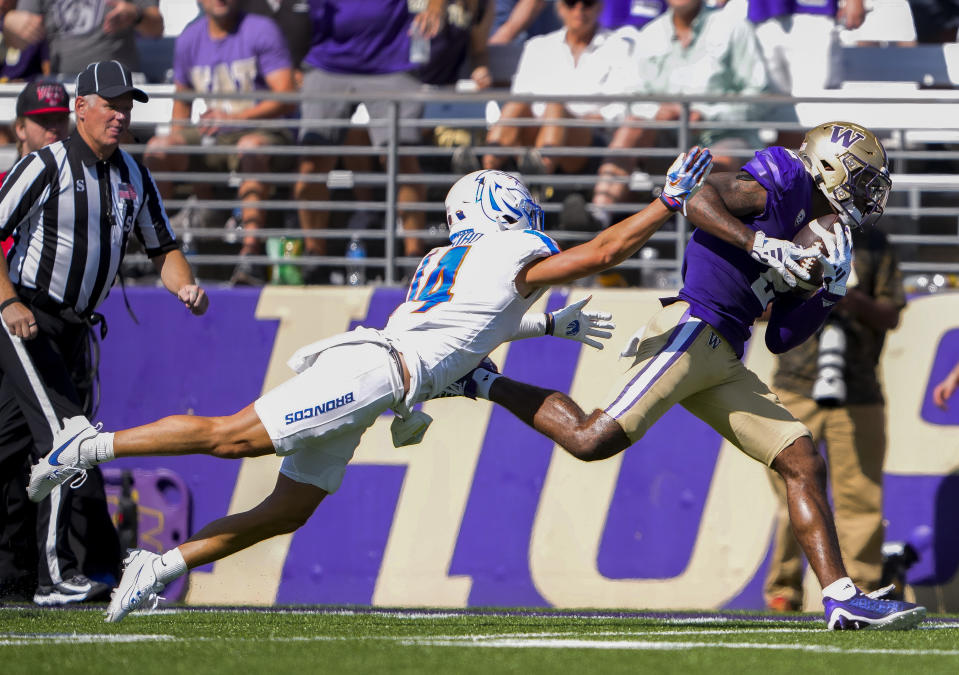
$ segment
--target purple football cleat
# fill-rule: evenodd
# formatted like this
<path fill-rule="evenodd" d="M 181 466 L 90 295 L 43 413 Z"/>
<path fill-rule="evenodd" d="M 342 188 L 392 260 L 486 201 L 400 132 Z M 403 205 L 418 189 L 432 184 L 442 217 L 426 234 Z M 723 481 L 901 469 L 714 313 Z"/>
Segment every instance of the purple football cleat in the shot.
<path fill-rule="evenodd" d="M 842 601 L 827 597 L 824 600 L 827 627 L 832 630 L 906 630 L 916 627 L 926 616 L 926 608 L 907 602 L 882 599 L 864 594 L 859 589 L 851 599 Z"/>

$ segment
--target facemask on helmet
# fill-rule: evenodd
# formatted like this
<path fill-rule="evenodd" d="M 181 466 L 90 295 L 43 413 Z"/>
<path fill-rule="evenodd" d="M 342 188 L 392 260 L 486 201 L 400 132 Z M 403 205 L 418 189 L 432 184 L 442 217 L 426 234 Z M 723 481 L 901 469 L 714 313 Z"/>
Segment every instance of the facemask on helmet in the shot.
<path fill-rule="evenodd" d="M 543 230 L 543 210 L 533 199 L 529 191 L 521 181 L 507 173 L 496 170 L 482 170 L 468 174 L 457 181 L 448 193 L 445 203 L 451 242 L 455 244 L 469 240 L 471 234 L 487 234 L 505 230 Z"/>
<path fill-rule="evenodd" d="M 886 153 L 881 143 L 872 132 L 858 124 L 846 122 L 830 122 L 813 128 L 807 133 L 798 152 L 819 189 L 826 197 L 846 224 L 856 227 L 866 227 L 874 224 L 883 213 L 891 188 L 891 184 Z"/>

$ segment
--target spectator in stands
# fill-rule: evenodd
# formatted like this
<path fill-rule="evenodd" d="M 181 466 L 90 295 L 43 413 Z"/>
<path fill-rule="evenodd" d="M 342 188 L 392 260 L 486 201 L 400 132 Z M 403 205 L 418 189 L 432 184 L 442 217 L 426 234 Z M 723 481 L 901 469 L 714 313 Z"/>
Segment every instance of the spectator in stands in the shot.
<path fill-rule="evenodd" d="M 959 27 L 959 0 L 909 0 L 917 33 L 917 38 L 920 43 L 945 43 L 959 41 L 959 36 L 956 31 Z"/>
<path fill-rule="evenodd" d="M 303 62 L 303 91 L 340 96 L 326 99 L 305 99 L 301 107 L 302 121 L 299 143 L 306 145 L 341 146 L 347 134 L 347 122 L 358 105 L 344 98 L 349 95 L 392 93 L 400 102 L 398 116 L 401 122 L 422 117 L 423 104 L 405 99 L 405 94 L 419 91 L 421 84 L 412 71 L 429 58 L 424 42 L 437 36 L 445 20 L 446 0 L 432 0 L 416 3 L 419 13 L 410 12 L 408 0 L 387 0 L 360 2 L 353 0 L 311 0 L 310 5 L 316 31 L 313 44 Z M 296 183 L 294 195 L 298 201 L 329 200 L 329 186 L 311 179 L 316 174 L 326 174 L 336 167 L 338 156 L 325 154 L 307 154 L 301 159 L 299 168 L 301 180 Z M 425 228 L 425 214 L 420 210 L 408 208 L 408 204 L 426 199 L 423 185 L 401 183 L 397 189 L 400 223 L 404 232 L 419 232 Z M 326 255 L 326 240 L 321 236 L 310 236 L 310 232 L 329 229 L 329 210 L 304 207 L 299 212 L 301 226 L 306 233 L 304 255 Z M 369 140 L 375 148 L 385 147 L 390 139 L 391 130 L 379 124 L 369 126 Z M 422 136 L 419 129 L 401 123 L 397 142 L 408 145 L 418 144 Z M 385 120 L 389 115 L 388 101 L 366 101 L 365 105 L 372 120 Z M 403 240 L 403 254 L 418 257 L 424 250 L 424 242 L 410 235 Z M 399 172 L 408 174 L 421 172 L 416 156 L 400 155 Z M 318 266 L 306 272 L 307 283 L 326 282 L 322 268 Z M 312 125 L 311 121 L 326 121 L 343 120 L 344 126 Z"/>
<path fill-rule="evenodd" d="M 768 80 L 766 70 L 753 29 L 748 22 L 726 11 L 707 7 L 702 0 L 667 0 L 668 10 L 645 26 L 635 37 L 637 45 L 632 90 L 637 95 L 757 95 L 766 91 Z M 584 210 L 572 199 L 564 204 L 563 223 L 569 229 L 593 229 L 605 227 L 610 221 L 609 208 L 626 197 L 629 191 L 626 178 L 637 165 L 632 157 L 610 156 L 601 165 L 591 204 Z M 712 150 L 717 171 L 735 170 L 744 160 L 729 151 L 759 149 L 762 145 L 756 131 L 710 129 L 700 133 L 693 141 Z M 692 103 L 689 112 L 690 121 L 744 121 L 757 116 L 755 105 L 747 103 Z M 625 124 L 616 131 L 609 146 L 612 150 L 655 146 L 661 139 L 658 130 Z M 673 121 L 681 120 L 682 106 L 677 103 L 641 103 L 630 105 L 630 123 L 640 120 Z"/>
<path fill-rule="evenodd" d="M 175 90 L 180 93 L 213 94 L 267 91 L 289 93 L 294 91 L 293 72 L 288 49 L 276 24 L 269 18 L 240 12 L 237 0 L 200 0 L 204 16 L 189 25 L 177 39 L 174 61 Z M 255 121 L 281 119 L 293 112 L 293 104 L 276 100 L 251 98 L 209 100 L 198 127 L 191 124 L 193 99 L 176 99 L 173 104 L 172 125 L 169 134 L 152 138 L 147 146 L 146 163 L 153 171 L 185 171 L 189 170 L 234 171 L 246 174 L 265 175 L 278 169 L 283 161 L 257 149 L 266 146 L 289 145 L 293 140 L 292 130 L 284 127 L 256 127 Z M 263 250 L 265 240 L 249 234 L 265 225 L 266 213 L 259 203 L 271 196 L 272 184 L 255 178 L 246 178 L 239 184 L 238 195 L 242 202 L 242 227 L 247 232 L 240 251 L 241 256 L 257 254 Z M 262 283 L 263 275 L 247 261 L 241 261 L 230 280 L 235 284 L 250 285 Z M 237 154 L 179 154 L 175 146 L 200 145 L 236 146 Z M 173 192 L 173 183 L 165 181 L 159 184 L 161 196 L 167 200 Z"/>
<path fill-rule="evenodd" d="M 821 332 L 778 357 L 772 388 L 784 405 L 812 432 L 814 444 L 825 443 L 838 540 L 849 575 L 857 586 L 867 591 L 877 590 L 882 574 L 884 529 L 882 507 L 882 473 L 886 450 L 886 411 L 878 370 L 885 334 L 896 327 L 906 302 L 898 259 L 884 232 L 874 227 L 852 230 L 855 255 L 846 294 L 836 305 Z M 763 590 L 767 606 L 779 612 L 802 609 L 802 584 L 803 568 L 799 546 L 789 524 L 785 483 L 776 473 L 768 473 L 779 498 L 774 546 Z"/>
<path fill-rule="evenodd" d="M 863 0 L 864 16 L 861 25 L 853 29 L 840 29 L 839 34 L 840 43 L 845 46 L 879 46 L 889 44 L 901 46 L 914 46 L 918 42 L 914 19 L 908 0 Z"/>
<path fill-rule="evenodd" d="M 22 48 L 48 40 L 50 52 L 50 73 L 58 75 L 75 76 L 91 62 L 116 60 L 135 72 L 139 70 L 139 56 L 135 42 L 136 35 L 147 37 L 160 37 L 163 33 L 163 19 L 159 11 L 157 0 L 95 0 L 79 3 L 68 0 L 18 0 L 17 9 L 7 15 L 4 25 L 4 35 L 15 48 Z"/>
<path fill-rule="evenodd" d="M 308 52 L 313 40 L 313 24 L 309 10 L 309 4 L 301 0 L 240 0 L 239 9 L 243 12 L 265 16 L 274 20 L 287 43 L 298 87 L 302 78 L 300 64 Z"/>
<path fill-rule="evenodd" d="M 485 89 L 493 85 L 487 58 L 487 44 L 495 8 L 495 0 L 447 0 L 446 18 L 442 28 L 430 41 L 429 60 L 414 71 L 418 79 L 424 84 L 445 87 L 453 86 L 460 78 L 463 68 L 468 65 L 469 79 L 477 90 Z"/>
<path fill-rule="evenodd" d="M 429 42 L 429 59 L 411 72 L 427 89 L 452 88 L 466 75 L 475 91 L 490 88 L 492 81 L 487 56 L 487 42 L 494 13 L 495 0 L 447 0 L 445 21 L 439 31 Z M 439 146 L 446 147 L 468 145 L 470 134 L 469 130 L 438 126 L 429 135 Z M 346 227 L 352 230 L 368 229 L 376 226 L 376 215 L 367 210 L 354 210 Z M 342 160 L 344 167 L 353 171 L 371 172 L 376 169 L 371 157 L 344 156 Z M 356 199 L 362 201 L 373 201 L 374 195 L 369 187 L 356 186 L 353 191 Z M 369 144 L 368 134 L 358 135 L 356 129 L 347 134 L 346 144 Z M 430 142 L 424 133 L 423 142 Z"/>
<path fill-rule="evenodd" d="M 496 0 L 496 9 L 488 44 L 493 45 L 504 45 L 517 42 L 521 43 L 530 38 L 557 30 L 561 26 L 553 7 L 557 0 Z"/>
<path fill-rule="evenodd" d="M 598 0 L 559 0 L 557 10 L 564 27 L 546 35 L 532 38 L 525 43 L 511 90 L 515 94 L 583 96 L 622 93 L 634 43 L 598 26 L 598 18 L 603 4 Z M 594 129 L 587 127 L 565 125 L 563 119 L 612 120 L 622 113 L 622 106 L 605 106 L 595 103 L 562 102 L 532 103 L 510 101 L 503 106 L 500 119 L 487 133 L 487 144 L 512 148 L 531 147 L 517 162 L 522 173 L 577 173 L 585 170 L 589 157 L 550 155 L 548 148 L 558 146 L 588 147 L 594 145 Z M 483 169 L 499 169 L 505 167 L 510 158 L 502 154 L 489 153 L 482 158 Z M 539 126 L 517 126 L 511 121 L 537 119 Z"/>
<path fill-rule="evenodd" d="M 947 402 L 951 397 L 959 386 L 959 361 L 950 372 L 935 388 L 933 394 L 934 403 L 943 410 L 947 409 Z"/>
<path fill-rule="evenodd" d="M 837 65 L 838 30 L 843 29 L 851 30 L 861 26 L 865 16 L 863 0 L 823 0 L 813 3 L 800 0 L 731 0 L 728 10 L 747 17 L 753 25 L 767 66 L 771 88 L 777 92 L 797 96 L 814 96 L 834 82 Z M 801 138 L 795 138 L 797 146 Z"/>
<path fill-rule="evenodd" d="M 0 82 L 6 82 L 29 81 L 49 72 L 49 48 L 41 32 L 39 42 L 25 45 L 21 50 L 9 44 L 7 40 L 0 36 Z M 0 31 L 5 25 L 7 15 L 16 8 L 16 0 L 0 0 Z"/>
<path fill-rule="evenodd" d="M 29 44 L 22 50 L 9 45 L 7 40 L 0 33 L 0 82 L 15 82 L 32 80 L 49 71 L 49 50 L 45 40 L 35 44 Z M 0 127 L 0 145 L 9 145 L 15 143 L 17 137 L 12 126 L 3 123 Z M 0 0 L 0 31 L 3 28 L 6 16 L 16 7 L 16 0 Z"/>
<path fill-rule="evenodd" d="M 639 29 L 666 11 L 667 5 L 666 0 L 605 0 L 604 7 L 599 19 L 600 25 L 605 28 L 614 30 L 626 26 L 632 26 Z"/>

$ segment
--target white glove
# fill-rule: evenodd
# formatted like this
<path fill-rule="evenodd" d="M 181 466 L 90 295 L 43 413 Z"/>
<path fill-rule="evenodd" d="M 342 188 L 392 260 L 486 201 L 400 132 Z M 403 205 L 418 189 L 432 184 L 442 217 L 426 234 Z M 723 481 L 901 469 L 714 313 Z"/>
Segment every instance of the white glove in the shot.
<path fill-rule="evenodd" d="M 391 432 L 393 444 L 396 448 L 420 443 L 433 420 L 431 416 L 417 409 L 406 417 L 395 416 L 391 424 Z"/>
<path fill-rule="evenodd" d="M 662 202 L 672 211 L 681 211 L 686 216 L 686 204 L 702 186 L 712 167 L 712 157 L 708 148 L 701 149 L 696 145 L 686 153 L 679 155 L 667 171 L 666 182 L 659 197 Z"/>
<path fill-rule="evenodd" d="M 852 256 L 852 246 L 851 231 L 848 225 L 842 225 L 837 221 L 833 228 L 835 240 L 830 242 L 827 237 L 822 239 L 827 248 L 827 253 L 819 253 L 823 268 L 823 285 L 824 291 L 823 300 L 824 306 L 831 306 L 846 294 L 846 286 L 851 274 Z"/>
<path fill-rule="evenodd" d="M 611 314 L 604 312 L 585 312 L 581 310 L 591 299 L 592 295 L 559 310 L 546 314 L 546 323 L 545 334 L 567 339 L 578 341 L 600 350 L 604 348 L 603 344 L 591 338 L 609 339 L 613 334 L 609 331 L 615 328 L 615 324 L 611 322 Z"/>
<path fill-rule="evenodd" d="M 816 247 L 804 248 L 792 242 L 768 237 L 761 231 L 757 231 L 750 254 L 756 260 L 768 266 L 780 274 L 789 287 L 795 287 L 797 283 L 796 275 L 804 280 L 809 280 L 809 273 L 801 268 L 795 260 L 819 256 L 819 251 Z"/>

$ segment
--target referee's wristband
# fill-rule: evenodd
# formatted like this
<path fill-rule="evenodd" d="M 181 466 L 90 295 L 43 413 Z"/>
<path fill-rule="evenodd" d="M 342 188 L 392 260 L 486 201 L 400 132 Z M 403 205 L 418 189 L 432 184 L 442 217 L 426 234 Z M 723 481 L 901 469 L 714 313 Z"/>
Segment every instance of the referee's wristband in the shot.
<path fill-rule="evenodd" d="M 12 304 L 17 303 L 22 303 L 21 299 L 17 296 L 14 296 L 0 303 L 0 313 L 5 309 Z"/>

